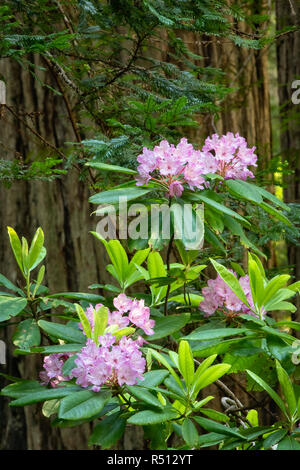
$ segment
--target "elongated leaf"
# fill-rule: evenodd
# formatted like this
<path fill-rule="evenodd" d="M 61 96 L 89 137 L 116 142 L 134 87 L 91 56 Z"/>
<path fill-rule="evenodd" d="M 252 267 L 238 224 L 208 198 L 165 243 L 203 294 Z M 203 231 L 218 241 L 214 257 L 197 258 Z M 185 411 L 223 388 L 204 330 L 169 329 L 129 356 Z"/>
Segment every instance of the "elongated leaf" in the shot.
<path fill-rule="evenodd" d="M 264 291 L 264 296 L 263 301 L 264 305 L 266 305 L 277 291 L 285 286 L 288 281 L 291 277 L 288 275 L 277 275 L 269 281 Z"/>
<path fill-rule="evenodd" d="M 33 267 L 39 256 L 44 243 L 44 234 L 41 228 L 39 227 L 35 234 L 30 247 L 28 255 L 28 268 L 29 270 Z"/>
<path fill-rule="evenodd" d="M 208 431 L 227 436 L 236 437 L 240 438 L 242 440 L 246 440 L 246 438 L 240 433 L 231 428 L 206 418 L 195 416 L 194 419 L 198 424 L 206 430 Z"/>
<path fill-rule="evenodd" d="M 268 436 L 265 438 L 263 446 L 265 450 L 267 450 L 271 448 L 271 447 L 275 445 L 285 437 L 288 431 L 287 429 L 279 429 Z"/>
<path fill-rule="evenodd" d="M 90 445 L 100 445 L 102 449 L 108 449 L 112 447 L 122 436 L 125 430 L 126 424 L 126 419 L 122 417 L 121 413 L 116 412 L 109 416 L 105 416 L 101 421 L 94 429 L 90 437 L 89 442 Z"/>
<path fill-rule="evenodd" d="M 0 286 L 2 286 L 6 288 L 7 289 L 20 294 L 20 295 L 24 295 L 22 290 L 20 289 L 16 286 L 10 281 L 4 275 L 0 274 Z"/>
<path fill-rule="evenodd" d="M 223 205 L 216 201 L 199 193 L 195 194 L 194 199 L 201 201 L 205 203 L 217 212 L 223 214 L 228 215 L 241 221 L 244 225 L 249 226 L 250 226 L 249 222 L 243 217 L 237 213 L 228 208 L 227 206 Z"/>
<path fill-rule="evenodd" d="M 185 296 L 182 294 L 169 298 L 169 301 L 174 301 L 182 304 L 189 305 L 197 308 L 204 299 L 205 298 L 201 296 L 196 294 L 190 293 L 189 294 Z"/>
<path fill-rule="evenodd" d="M 223 364 L 219 364 L 212 366 L 207 369 L 198 377 L 196 382 L 193 387 L 194 392 L 194 396 L 197 396 L 200 390 L 214 382 L 228 372 L 232 365 L 224 363 Z"/>
<path fill-rule="evenodd" d="M 160 408 L 160 409 L 164 407 L 158 399 L 148 390 L 142 386 L 127 386 L 127 388 L 132 395 L 136 398 L 142 402 L 149 404 L 152 406 Z"/>
<path fill-rule="evenodd" d="M 246 297 L 242 288 L 237 278 L 229 270 L 219 263 L 212 259 L 211 260 L 211 261 L 214 267 L 220 276 L 223 280 L 237 296 L 246 306 L 251 309 L 251 308 Z"/>
<path fill-rule="evenodd" d="M 185 418 L 185 419 L 182 426 L 182 434 L 183 438 L 190 448 L 194 448 L 197 446 L 198 442 L 198 433 L 196 428 L 191 419 L 187 418 Z"/>
<path fill-rule="evenodd" d="M 81 301 L 85 301 L 90 302 L 94 304 L 96 303 L 100 303 L 105 300 L 103 296 L 94 294 L 87 293 L 69 292 L 64 292 L 60 293 L 54 294 L 48 296 L 48 298 L 63 298 Z"/>
<path fill-rule="evenodd" d="M 132 175 L 137 173 L 137 171 L 123 167 L 104 163 L 95 161 L 91 161 L 86 163 L 87 166 L 94 168 L 101 171 L 105 171 L 121 173 L 128 174 L 132 174 Z"/>
<path fill-rule="evenodd" d="M 266 199 L 270 201 L 275 205 L 287 211 L 289 211 L 291 210 L 289 206 L 288 206 L 282 201 L 278 199 L 278 198 L 268 191 L 267 192 L 264 188 L 257 186 L 256 185 L 256 190 L 262 195 L 264 199 Z"/>
<path fill-rule="evenodd" d="M 181 339 L 186 339 L 190 341 L 203 340 L 203 341 L 218 338 L 219 339 L 229 336 L 236 336 L 244 333 L 248 331 L 246 328 L 217 328 L 209 330 L 208 329 L 204 329 L 198 328 L 200 329 L 196 330 L 189 335 Z"/>
<path fill-rule="evenodd" d="M 215 410 L 207 408 L 202 408 L 202 407 L 199 409 L 200 413 L 201 413 L 210 418 L 217 421 L 226 422 L 230 421 L 230 418 L 225 414 Z"/>
<path fill-rule="evenodd" d="M 48 322 L 44 320 L 39 320 L 38 325 L 46 332 L 51 336 L 60 339 L 70 342 L 77 343 L 86 343 L 86 338 L 81 331 L 71 327 L 61 324 L 53 322 Z"/>
<path fill-rule="evenodd" d="M 93 334 L 94 340 L 98 345 L 98 338 L 104 334 L 108 321 L 108 308 L 104 306 L 102 306 L 96 310 L 95 308 L 93 312 L 94 324 L 94 332 Z"/>
<path fill-rule="evenodd" d="M 120 198 L 126 198 L 127 202 L 138 198 L 147 194 L 154 189 L 145 189 L 137 187 L 130 187 L 128 188 L 120 189 L 116 189 L 98 193 L 94 195 L 89 198 L 89 202 L 93 204 L 118 204 L 121 202 Z"/>
<path fill-rule="evenodd" d="M 162 383 L 164 380 L 169 374 L 169 372 L 164 369 L 160 369 L 158 370 L 154 370 L 147 372 L 143 375 L 144 380 L 142 380 L 138 381 L 138 385 L 142 385 L 144 387 L 155 387 Z"/>
<path fill-rule="evenodd" d="M 27 319 L 19 323 L 13 335 L 13 343 L 18 347 L 22 349 L 26 349 L 33 346 L 37 346 L 40 344 L 41 338 L 39 327 L 34 319 Z"/>
<path fill-rule="evenodd" d="M 248 269 L 250 284 L 251 292 L 254 304 L 260 309 L 263 304 L 264 300 L 264 279 L 259 266 L 249 252 L 248 259 Z"/>
<path fill-rule="evenodd" d="M 255 203 L 259 203 L 263 202 L 262 196 L 258 190 L 256 185 L 248 183 L 242 180 L 236 179 L 237 180 L 227 179 L 229 180 L 225 180 L 225 183 L 228 188 L 233 195 L 237 196 Z"/>
<path fill-rule="evenodd" d="M 150 278 L 150 279 L 155 278 L 161 277 L 165 277 L 167 273 L 161 256 L 157 251 L 153 251 L 149 253 L 147 261 L 147 266 Z M 153 293 L 153 303 L 156 304 L 165 297 L 167 290 L 167 286 L 157 287 L 151 286 L 151 290 Z"/>
<path fill-rule="evenodd" d="M 182 340 L 180 343 L 178 352 L 179 362 L 179 368 L 187 386 L 188 387 L 193 383 L 194 377 L 194 363 L 192 353 L 189 345 L 187 341 Z"/>
<path fill-rule="evenodd" d="M 24 274 L 22 258 L 22 249 L 21 242 L 17 234 L 13 228 L 9 227 L 7 227 L 10 241 L 10 244 L 16 260 L 19 267 L 22 273 Z"/>
<path fill-rule="evenodd" d="M 32 394 L 32 393 L 41 392 L 45 391 L 45 387 L 36 381 L 30 380 L 21 380 L 19 381 L 11 384 L 5 387 L 1 390 L 1 394 L 2 396 L 6 396 L 14 398 L 19 398 L 25 395 Z"/>
<path fill-rule="evenodd" d="M 25 308 L 27 304 L 27 300 L 26 299 L 21 297 L 5 296 L 0 296 L 0 322 L 8 319 L 12 316 L 15 316 L 22 312 Z"/>
<path fill-rule="evenodd" d="M 74 393 L 75 392 L 79 393 L 80 387 L 78 386 L 69 386 L 67 387 L 59 387 L 50 389 L 46 389 L 44 386 L 42 391 L 39 390 L 28 393 L 25 394 L 16 400 L 12 401 L 9 406 L 23 406 L 56 398 L 62 398 Z"/>
<path fill-rule="evenodd" d="M 99 392 L 97 393 L 87 390 L 72 393 L 72 394 L 64 398 L 61 402 L 58 413 L 59 418 L 71 420 L 86 419 L 94 416 L 100 412 L 111 397 L 111 394 L 108 392 Z"/>
<path fill-rule="evenodd" d="M 91 326 L 89 321 L 84 311 L 80 305 L 79 304 L 75 304 L 75 307 L 77 314 L 79 318 L 84 331 L 88 339 L 92 337 Z"/>
<path fill-rule="evenodd" d="M 292 224 L 290 220 L 278 210 L 268 204 L 264 202 L 262 203 L 260 203 L 259 206 L 267 212 L 272 215 L 276 218 L 284 223 L 289 226 L 292 226 Z"/>
<path fill-rule="evenodd" d="M 255 382 L 256 381 L 270 396 L 273 400 L 278 406 L 286 417 L 288 417 L 285 407 L 284 403 L 278 394 L 261 378 L 254 373 L 249 370 L 245 370 Z"/>
<path fill-rule="evenodd" d="M 278 451 L 283 450 L 300 450 L 300 443 L 294 438 L 290 436 L 285 436 L 279 443 L 277 449 Z"/>
<path fill-rule="evenodd" d="M 145 410 L 137 413 L 132 416 L 128 419 L 128 423 L 138 425 L 151 425 L 164 422 L 173 420 L 178 416 L 178 412 L 173 408 L 166 408 L 160 411 L 149 410 Z"/>
<path fill-rule="evenodd" d="M 182 382 L 181 381 L 179 377 L 176 373 L 174 369 L 170 366 L 168 362 L 163 355 L 156 351 L 152 349 L 151 350 L 151 355 L 155 357 L 156 360 L 168 369 L 168 370 L 174 378 L 181 388 L 183 388 Z"/>
<path fill-rule="evenodd" d="M 190 313 L 183 313 L 179 315 L 168 315 L 170 316 L 155 319 L 155 333 L 147 337 L 147 340 L 152 341 L 163 338 L 170 335 L 183 328 L 187 324 L 190 319 Z"/>
<path fill-rule="evenodd" d="M 276 367 L 278 379 L 282 389 L 283 394 L 288 406 L 288 409 L 291 419 L 297 409 L 297 403 L 295 394 L 293 386 L 291 381 L 287 373 L 283 368 L 279 362 L 280 361 L 276 360 Z"/>

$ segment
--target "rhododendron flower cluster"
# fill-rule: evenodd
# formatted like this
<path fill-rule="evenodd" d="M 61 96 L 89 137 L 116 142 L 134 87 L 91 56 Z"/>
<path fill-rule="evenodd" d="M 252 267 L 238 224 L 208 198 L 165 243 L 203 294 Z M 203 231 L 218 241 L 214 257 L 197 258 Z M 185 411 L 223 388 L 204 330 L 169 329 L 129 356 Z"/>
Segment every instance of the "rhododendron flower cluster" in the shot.
<path fill-rule="evenodd" d="M 154 333 L 153 328 L 155 324 L 154 320 L 150 320 L 150 308 L 144 305 L 144 300 L 131 299 L 122 293 L 112 301 L 116 310 L 112 312 L 109 311 L 108 326 L 116 326 L 120 329 L 130 326 L 130 323 L 142 329 L 147 335 L 151 335 Z M 87 308 L 85 313 L 90 323 L 93 332 L 94 326 L 93 307 L 91 306 Z M 99 309 L 103 304 L 96 304 L 95 310 Z M 82 328 L 81 323 L 80 326 Z"/>
<path fill-rule="evenodd" d="M 209 137 L 205 140 L 205 144 L 202 149 L 202 152 L 212 154 L 213 151 L 217 165 L 217 173 L 226 179 L 239 179 L 246 180 L 248 177 L 253 178 L 254 176 L 252 172 L 247 168 L 249 165 L 256 166 L 257 156 L 254 152 L 257 147 L 248 148 L 246 140 L 237 133 L 235 135 L 229 131 L 227 134 L 220 137 L 216 134 L 213 134 L 211 138 Z"/>
<path fill-rule="evenodd" d="M 202 294 L 204 298 L 200 305 L 200 310 L 205 312 L 205 316 L 210 316 L 218 309 L 224 310 L 225 307 L 229 313 L 242 314 L 242 313 L 254 315 L 254 313 L 243 303 L 223 280 L 218 274 L 216 279 L 212 279 L 208 281 L 207 286 L 202 289 Z M 252 309 L 254 309 L 253 301 L 251 292 L 249 276 L 245 275 L 238 280 L 243 290 L 249 304 Z M 230 271 L 236 276 L 236 274 L 231 269 Z"/>
<path fill-rule="evenodd" d="M 186 138 L 182 138 L 176 147 L 164 140 L 152 150 L 148 149 L 145 146 L 142 153 L 137 158 L 139 165 L 137 169 L 139 174 L 136 178 L 138 185 L 148 184 L 150 180 L 156 181 L 166 188 L 170 197 L 175 196 L 181 196 L 185 183 L 192 191 L 196 188 L 203 189 L 209 185 L 204 176 L 209 173 L 213 173 L 218 174 L 226 179 L 231 178 L 247 179 L 247 177 L 253 177 L 253 173 L 247 168 L 248 164 L 256 166 L 257 157 L 254 153 L 255 147 L 248 149 L 246 140 L 238 134 L 228 133 L 220 137 L 216 134 L 207 138 L 203 147 L 201 150 L 195 150 L 192 144 L 188 143 Z"/>
<path fill-rule="evenodd" d="M 134 385 L 139 380 L 143 380 L 143 374 L 145 370 L 146 362 L 140 349 L 145 340 L 140 336 L 135 340 L 123 335 L 119 341 L 111 331 L 115 333 L 128 326 L 141 328 L 148 335 L 153 334 L 154 320 L 150 320 L 150 308 L 144 305 L 144 300 L 131 299 L 124 294 L 121 294 L 113 300 L 116 310 L 112 312 L 108 311 L 108 319 L 106 331 L 98 339 L 99 345 L 89 337 L 86 344 L 76 356 L 74 362 L 76 367 L 72 369 L 69 377 L 64 377 L 62 371 L 65 360 L 72 354 L 53 354 L 44 358 L 44 371 L 39 374 L 44 384 L 50 384 L 55 387 L 61 382 L 75 378 L 77 384 L 85 388 L 91 386 L 93 391 L 98 392 L 102 385 L 114 386 L 123 384 Z M 94 332 L 94 309 L 90 305 L 85 313 L 89 321 L 92 332 Z M 99 304 L 95 308 L 96 312 L 103 304 Z M 80 322 L 78 327 L 83 328 Z"/>
<path fill-rule="evenodd" d="M 134 341 L 124 336 L 120 339 L 119 344 L 115 344 L 117 338 L 109 332 L 99 338 L 100 345 L 98 346 L 90 339 L 88 339 L 86 345 L 77 356 L 74 362 L 77 367 L 72 370 L 73 377 L 76 377 L 76 383 L 85 388 L 91 385 L 93 391 L 98 392 L 103 384 L 112 385 L 118 385 L 122 386 L 123 384 L 132 385 L 136 384 L 138 379 L 143 380 L 146 362 L 140 350 L 143 341 L 141 337 Z"/>
<path fill-rule="evenodd" d="M 56 354 L 52 354 L 45 357 L 43 363 L 44 371 L 40 372 L 40 377 L 42 381 L 42 384 L 46 385 L 51 384 L 51 386 L 56 387 L 60 382 L 70 380 L 70 377 L 63 376 L 62 369 L 65 362 L 73 353 L 58 353 Z"/>

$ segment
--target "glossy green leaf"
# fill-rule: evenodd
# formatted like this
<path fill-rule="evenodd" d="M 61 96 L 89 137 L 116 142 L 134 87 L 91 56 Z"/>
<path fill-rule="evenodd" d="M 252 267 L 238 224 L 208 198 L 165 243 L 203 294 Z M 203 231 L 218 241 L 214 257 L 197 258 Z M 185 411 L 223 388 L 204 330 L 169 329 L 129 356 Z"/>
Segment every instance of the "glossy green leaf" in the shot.
<path fill-rule="evenodd" d="M 27 304 L 27 300 L 25 298 L 19 297 L 6 296 L 2 295 L 4 296 L 0 296 L 0 322 L 3 321 L 8 320 L 11 316 L 15 316 L 21 313 L 25 308 Z"/>
<path fill-rule="evenodd" d="M 115 172 L 120 173 L 129 174 L 133 175 L 137 173 L 135 170 L 130 169 L 123 167 L 115 165 L 108 164 L 101 162 L 93 161 L 91 161 L 86 163 L 87 166 L 94 168 L 101 171 Z"/>
<path fill-rule="evenodd" d="M 132 395 L 143 403 L 146 403 L 152 406 L 160 408 L 163 408 L 163 406 L 159 400 L 148 390 L 142 386 L 127 386 L 127 388 Z"/>
<path fill-rule="evenodd" d="M 273 400 L 278 406 L 286 417 L 288 417 L 287 414 L 283 400 L 280 397 L 262 378 L 258 376 L 250 370 L 246 370 L 246 371 L 254 381 L 258 383 L 270 396 Z"/>
<path fill-rule="evenodd" d="M 191 419 L 187 418 L 185 418 L 182 427 L 182 434 L 183 438 L 189 447 L 189 448 L 193 449 L 193 448 L 197 447 L 198 441 L 198 433 L 196 428 L 194 424 Z"/>
<path fill-rule="evenodd" d="M 178 416 L 178 412 L 173 408 L 166 408 L 160 411 L 158 410 L 145 410 L 137 413 L 132 416 L 128 419 L 128 424 L 143 425 L 151 425 L 164 422 L 173 420 Z"/>
<path fill-rule="evenodd" d="M 293 385 L 287 373 L 283 368 L 277 359 L 275 362 L 276 363 L 276 367 L 278 379 L 285 399 L 287 403 L 290 417 L 292 417 L 296 411 L 297 409 L 297 403 Z"/>
<path fill-rule="evenodd" d="M 12 338 L 13 342 L 18 348 L 25 349 L 29 348 L 33 346 L 37 346 L 40 344 L 41 338 L 40 330 L 35 320 L 33 319 L 27 319 L 19 323 L 14 333 Z"/>
<path fill-rule="evenodd" d="M 72 420 L 85 419 L 90 418 L 96 415 L 103 409 L 105 405 L 111 397 L 110 393 L 101 391 L 96 393 L 92 391 L 88 390 L 83 390 L 69 395 L 62 400 L 59 409 L 58 413 L 58 417 L 63 419 Z"/>
<path fill-rule="evenodd" d="M 86 338 L 80 330 L 61 324 L 53 322 L 49 322 L 44 320 L 39 320 L 38 325 L 46 332 L 51 336 L 60 339 L 64 340 L 68 342 L 79 343 L 86 343 Z"/>
<path fill-rule="evenodd" d="M 69 386 L 67 387 L 63 387 L 51 388 L 47 389 L 43 386 L 43 390 L 39 390 L 30 392 L 25 394 L 16 400 L 12 401 L 9 406 L 24 406 L 43 401 L 50 400 L 56 398 L 62 398 L 74 393 L 75 392 L 79 393 L 80 387 L 78 386 Z"/>
<path fill-rule="evenodd" d="M 126 424 L 126 420 L 121 414 L 117 412 L 103 418 L 100 423 L 96 425 L 90 437 L 89 441 L 89 445 L 97 445 L 101 446 L 101 449 L 108 449 L 112 447 L 122 436 L 125 430 Z"/>
<path fill-rule="evenodd" d="M 127 202 L 138 198 L 147 194 L 154 189 L 145 189 L 137 187 L 130 187 L 128 188 L 111 190 L 98 193 L 94 195 L 89 198 L 89 202 L 93 204 L 119 204 L 121 198 L 126 198 Z"/>
<path fill-rule="evenodd" d="M 183 313 L 179 315 L 170 315 L 166 317 L 159 317 L 155 319 L 154 334 L 149 336 L 147 336 L 147 340 L 152 341 L 163 338 L 172 334 L 181 329 L 187 324 L 190 319 L 190 313 Z"/>

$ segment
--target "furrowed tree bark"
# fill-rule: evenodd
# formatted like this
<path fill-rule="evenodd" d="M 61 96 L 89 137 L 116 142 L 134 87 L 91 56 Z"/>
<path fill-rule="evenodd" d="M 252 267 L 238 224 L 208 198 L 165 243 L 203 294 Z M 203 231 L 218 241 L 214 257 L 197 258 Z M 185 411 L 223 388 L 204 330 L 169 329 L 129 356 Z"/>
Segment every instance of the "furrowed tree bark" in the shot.
<path fill-rule="evenodd" d="M 293 88 L 293 82 L 300 79 L 300 63 L 299 59 L 300 43 L 300 31 L 295 31 L 281 36 L 277 42 L 278 95 L 281 114 L 281 123 L 280 138 L 282 161 L 288 161 L 288 169 L 294 171 L 290 174 L 285 176 L 284 200 L 288 203 L 300 204 L 300 128 L 299 124 L 300 118 L 300 104 L 293 100 L 292 96 L 300 87 L 299 83 L 294 85 L 298 88 Z M 277 30 L 281 30 L 288 26 L 300 26 L 300 2 L 292 0 L 288 3 L 283 0 L 276 0 L 276 12 Z M 292 273 L 296 280 L 300 280 L 300 246 L 290 244 L 288 247 L 288 261 L 290 266 L 292 266 Z M 296 321 L 300 321 L 300 298 L 298 295 L 296 301 L 297 310 L 294 315 Z"/>
<path fill-rule="evenodd" d="M 16 283 L 24 284 L 11 251 L 7 234 L 7 226 L 12 226 L 20 236 L 24 236 L 31 240 L 37 228 L 41 226 L 45 234 L 45 245 L 47 249 L 45 283 L 52 293 L 68 291 L 87 291 L 89 284 L 97 282 L 107 282 L 109 277 L 105 271 L 106 256 L 99 242 L 88 232 L 96 228 L 96 219 L 90 216 L 93 209 L 88 203 L 89 191 L 88 184 L 78 180 L 78 172 L 73 169 L 64 177 L 51 181 L 16 181 L 8 188 L 0 184 L 0 272 Z M 1 72 L 6 81 L 7 94 L 6 101 L 17 113 L 35 113 L 32 118 L 24 115 L 22 119 L 53 145 L 63 148 L 65 142 L 76 140 L 64 101 L 47 88 L 43 87 L 15 62 L 2 61 Z M 1 396 L 0 405 L 0 448 L 13 450 L 18 449 L 86 449 L 90 426 L 86 425 L 79 428 L 52 428 L 49 419 L 42 415 L 40 405 L 18 408 L 8 407 L 9 400 Z M 43 159 L 45 155 L 59 158 L 54 151 L 44 145 L 29 131 L 27 127 L 4 108 L 0 124 L 0 145 L 2 157 L 8 160 L 16 158 L 29 159 L 33 156 Z M 42 366 L 42 357 L 12 357 L 11 336 L 12 326 L 8 330 L 0 328 L 0 338 L 5 340 L 7 347 L 7 365 L 0 365 L 1 372 L 14 376 L 30 379 L 37 379 Z M 50 85 L 55 86 L 50 76 L 44 74 L 42 78 Z M 1 389 L 7 382 L 0 376 Z"/>

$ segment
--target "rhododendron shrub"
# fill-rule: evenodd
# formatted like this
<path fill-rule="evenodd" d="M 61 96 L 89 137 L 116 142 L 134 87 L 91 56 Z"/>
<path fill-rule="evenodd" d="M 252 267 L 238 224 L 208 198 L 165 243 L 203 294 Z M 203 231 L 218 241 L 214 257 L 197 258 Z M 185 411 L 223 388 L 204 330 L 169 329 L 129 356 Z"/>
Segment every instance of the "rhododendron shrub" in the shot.
<path fill-rule="evenodd" d="M 118 211 L 119 200 L 125 196 L 129 207 L 137 202 L 144 205 L 146 214 L 155 205 L 164 203 L 169 209 L 190 203 L 192 210 L 188 215 L 175 213 L 168 238 L 150 227 L 143 239 L 108 240 L 100 233 L 92 232 L 104 248 L 111 262 L 106 267 L 112 283 L 91 285 L 87 292 L 51 293 L 44 284 L 45 265 L 40 266 L 46 255 L 43 231 L 39 227 L 30 245 L 12 229 L 8 228 L 11 247 L 23 280 L 24 288 L 15 285 L 4 276 L 0 275 L 0 284 L 9 292 L 0 294 L 0 320 L 4 324 L 17 323 L 12 339 L 16 355 L 43 354 L 43 366 L 30 381 L 7 376 L 12 383 L 2 389 L 2 395 L 12 398 L 11 406 L 23 406 L 43 402 L 42 410 L 53 426 L 79 426 L 90 421 L 92 430 L 89 443 L 103 449 L 113 448 L 126 432 L 127 425 L 142 426 L 149 449 L 173 449 L 176 441 L 180 450 L 216 447 L 232 450 L 300 449 L 299 349 L 293 331 L 300 330 L 300 324 L 291 317 L 296 309 L 292 299 L 299 292 L 300 282 L 285 273 L 270 273 L 266 268 L 267 251 L 263 245 L 255 245 L 253 235 L 259 233 L 257 217 L 263 213 L 269 215 L 270 221 L 280 220 L 284 227 L 291 226 L 288 206 L 253 181 L 257 157 L 254 149 L 241 136 L 229 132 L 224 136 L 212 135 L 198 148 L 183 138 L 175 145 L 164 140 L 144 149 L 137 157 L 137 171 L 109 165 L 110 170 L 126 174 L 127 181 L 119 187 L 95 194 L 90 198 L 91 203 L 110 205 L 110 212 Z M 199 202 L 204 208 L 205 246 L 191 250 L 189 243 L 192 225 L 199 214 Z M 232 374 L 254 398 L 250 406 L 238 392 L 231 390 Z M 272 408 L 267 423 L 261 408 L 262 393 Z M 248 253 L 247 263 L 243 262 L 236 248 L 240 242 Z M 178 221 L 188 230 L 181 239 L 175 238 Z M 98 162 L 94 169 L 107 171 L 108 164 Z M 281 320 L 277 321 L 276 312 L 281 312 Z"/>

